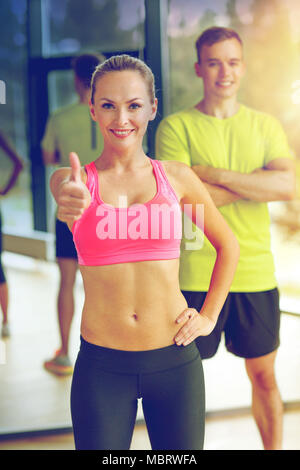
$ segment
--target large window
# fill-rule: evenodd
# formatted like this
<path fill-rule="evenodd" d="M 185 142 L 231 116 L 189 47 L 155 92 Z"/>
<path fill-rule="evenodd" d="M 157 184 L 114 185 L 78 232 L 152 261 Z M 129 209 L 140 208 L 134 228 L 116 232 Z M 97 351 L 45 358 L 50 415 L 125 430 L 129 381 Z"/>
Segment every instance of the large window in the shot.
<path fill-rule="evenodd" d="M 75 54 L 79 52 L 98 51 L 115 51 L 144 49 L 144 19 L 145 13 L 143 0 L 84 0 L 44 0 L 42 4 L 43 10 L 43 55 L 50 56 L 64 54 Z"/>
<path fill-rule="evenodd" d="M 287 134 L 292 151 L 296 156 L 300 157 L 299 121 L 300 103 L 300 5 L 299 0 L 203 0 L 169 0 L 168 32 L 170 51 L 171 111 L 175 112 L 180 109 L 191 106 L 199 102 L 202 96 L 202 81 L 194 75 L 194 64 L 196 60 L 195 41 L 205 28 L 215 25 L 231 27 L 238 31 L 243 40 L 247 71 L 240 93 L 240 100 L 249 106 L 272 114 L 280 120 Z M 270 210 L 272 215 L 273 247 L 279 285 L 285 301 L 283 308 L 290 310 L 296 309 L 300 314 L 300 273 L 299 269 L 300 249 L 300 203 L 299 199 L 290 203 L 271 203 Z M 299 157 L 297 161 L 299 167 Z"/>
<path fill-rule="evenodd" d="M 61 60 L 85 53 L 102 53 L 111 54 L 117 51 L 134 51 L 142 56 L 144 48 L 144 31 L 145 9 L 143 0 L 130 0 L 126 2 L 119 0 L 88 0 L 83 3 L 81 0 L 43 0 L 40 4 L 41 27 L 40 46 L 34 53 L 34 61 L 40 58 L 47 70 L 47 107 L 50 114 L 58 109 L 78 100 L 78 96 L 75 92 L 73 72 L 70 68 L 60 69 Z M 52 220 L 54 208 L 52 198 L 49 198 L 48 181 L 52 170 L 46 168 L 47 226 L 47 230 L 53 230 Z M 37 95 L 34 100 L 40 100 Z"/>
<path fill-rule="evenodd" d="M 1 131 L 10 144 L 23 159 L 25 166 L 15 186 L 6 196 L 1 198 L 1 207 L 4 228 L 22 232 L 32 228 L 32 215 L 30 169 L 28 157 L 26 109 L 27 75 L 26 65 L 27 60 L 26 13 L 26 0 L 7 0 L 1 3 L 0 27 L 1 35 L 0 58 L 0 78 L 5 84 L 6 95 L 4 104 L 0 104 L 1 118 Z M 0 185 L 3 186 L 9 177 L 12 168 L 12 164 L 4 152 L 0 148 Z"/>
<path fill-rule="evenodd" d="M 40 214 L 45 211 L 42 203 L 43 197 L 43 172 L 35 167 L 42 165 L 36 144 L 36 131 L 35 124 L 43 118 L 38 113 L 38 107 L 32 100 L 32 94 L 28 95 L 28 85 L 43 107 L 46 103 L 38 96 L 45 96 L 44 91 L 35 89 L 38 84 L 41 88 L 45 64 L 40 63 L 41 77 L 36 76 L 34 86 L 28 78 L 28 64 L 32 64 L 31 60 L 54 59 L 63 56 L 73 56 L 86 52 L 141 51 L 141 56 L 144 48 L 144 29 L 145 11 L 144 0 L 87 0 L 83 2 L 79 0 L 6 0 L 1 3 L 0 27 L 1 35 L 0 58 L 0 79 L 6 90 L 5 105 L 1 96 L 1 131 L 25 162 L 25 166 L 14 188 L 1 201 L 4 229 L 8 231 L 20 232 L 24 233 L 36 228 L 43 231 Z M 48 88 L 51 101 L 48 106 L 50 112 L 74 99 L 72 72 L 54 72 L 48 76 Z M 12 167 L 4 152 L 0 150 L 0 185 L 4 184 Z M 34 163 L 31 168 L 30 158 L 34 158 Z"/>

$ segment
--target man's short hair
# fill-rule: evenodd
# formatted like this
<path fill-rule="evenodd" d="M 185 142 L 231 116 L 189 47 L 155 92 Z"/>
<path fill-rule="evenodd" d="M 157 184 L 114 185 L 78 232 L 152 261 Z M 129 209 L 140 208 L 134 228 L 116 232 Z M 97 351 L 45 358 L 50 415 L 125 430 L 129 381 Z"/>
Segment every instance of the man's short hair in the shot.
<path fill-rule="evenodd" d="M 201 61 L 201 50 L 204 45 L 210 46 L 214 44 L 225 40 L 234 38 L 238 40 L 242 46 L 243 43 L 238 33 L 232 29 L 223 27 L 214 26 L 207 29 L 199 36 L 195 44 L 197 53 L 198 63 L 202 62 Z"/>
<path fill-rule="evenodd" d="M 93 73 L 98 65 L 104 61 L 105 57 L 100 54 L 85 54 L 75 57 L 72 61 L 72 67 L 75 74 L 81 82 L 86 89 L 89 89 L 91 84 L 91 80 Z"/>

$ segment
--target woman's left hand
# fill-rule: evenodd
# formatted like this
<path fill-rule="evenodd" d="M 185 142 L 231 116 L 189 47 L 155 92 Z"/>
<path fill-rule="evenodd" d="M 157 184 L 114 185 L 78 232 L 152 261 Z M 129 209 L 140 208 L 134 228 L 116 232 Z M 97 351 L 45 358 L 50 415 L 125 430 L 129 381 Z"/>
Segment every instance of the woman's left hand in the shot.
<path fill-rule="evenodd" d="M 181 329 L 178 332 L 175 337 L 175 342 L 178 346 L 181 345 L 185 346 L 191 343 L 195 339 L 199 336 L 206 336 L 210 334 L 213 330 L 215 326 L 216 322 L 211 319 L 203 314 L 199 313 L 196 309 L 191 308 L 187 308 L 176 318 L 176 323 L 181 323 L 185 322 Z"/>

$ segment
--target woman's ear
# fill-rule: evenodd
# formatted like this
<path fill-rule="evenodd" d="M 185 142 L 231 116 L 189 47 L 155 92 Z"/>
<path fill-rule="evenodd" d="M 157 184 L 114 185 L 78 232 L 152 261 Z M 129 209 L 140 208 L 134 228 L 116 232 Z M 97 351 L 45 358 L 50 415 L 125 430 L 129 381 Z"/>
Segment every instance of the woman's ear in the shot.
<path fill-rule="evenodd" d="M 89 100 L 89 106 L 91 118 L 95 121 L 96 121 L 95 110 L 93 103 L 92 104 L 91 100 Z"/>
<path fill-rule="evenodd" d="M 159 99 L 155 98 L 154 103 L 150 106 L 152 106 L 152 111 L 151 115 L 150 120 L 151 121 L 155 119 L 157 112 L 158 100 Z"/>

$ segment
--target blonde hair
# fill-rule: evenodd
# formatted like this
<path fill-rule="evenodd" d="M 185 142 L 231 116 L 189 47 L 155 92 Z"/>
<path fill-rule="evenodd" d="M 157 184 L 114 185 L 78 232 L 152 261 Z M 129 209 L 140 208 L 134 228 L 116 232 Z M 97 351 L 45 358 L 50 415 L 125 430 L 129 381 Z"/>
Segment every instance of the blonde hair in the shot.
<path fill-rule="evenodd" d="M 94 105 L 94 98 L 97 81 L 106 74 L 111 72 L 131 70 L 139 72 L 142 77 L 145 81 L 147 85 L 150 100 L 153 105 L 155 98 L 155 83 L 154 76 L 150 68 L 146 64 L 146 63 L 139 59 L 125 54 L 113 56 L 106 60 L 102 63 L 97 66 L 93 74 L 91 82 L 91 101 Z"/>

